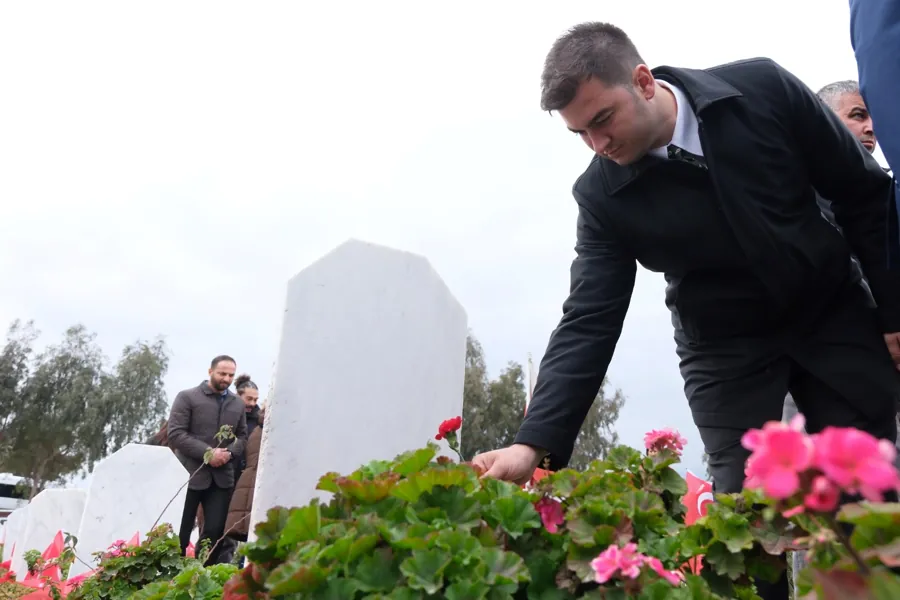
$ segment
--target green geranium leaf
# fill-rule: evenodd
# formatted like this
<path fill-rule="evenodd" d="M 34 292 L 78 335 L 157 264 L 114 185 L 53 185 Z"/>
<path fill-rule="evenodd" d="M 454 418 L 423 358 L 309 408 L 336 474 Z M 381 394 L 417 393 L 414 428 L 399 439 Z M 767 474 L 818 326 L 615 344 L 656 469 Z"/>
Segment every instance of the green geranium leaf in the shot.
<path fill-rule="evenodd" d="M 269 575 L 266 581 L 267 588 L 272 596 L 300 593 L 308 593 L 317 589 L 325 580 L 328 574 L 326 570 L 318 566 L 304 564 L 297 560 L 291 560 L 283 563 L 274 569 Z"/>
<path fill-rule="evenodd" d="M 336 482 L 337 479 L 341 478 L 341 474 L 334 472 L 328 472 L 320 478 L 316 488 L 318 490 L 326 491 L 334 493 L 338 493 L 340 489 Z"/>
<path fill-rule="evenodd" d="M 430 446 L 418 450 L 401 455 L 396 461 L 396 463 L 392 470 L 397 473 L 403 476 L 408 476 L 421 471 L 425 467 L 429 464 L 436 454 L 436 447 Z"/>
<path fill-rule="evenodd" d="M 408 502 L 416 502 L 424 493 L 429 492 L 436 486 L 450 487 L 463 484 L 468 481 L 470 475 L 461 469 L 444 469 L 427 470 L 414 473 L 393 487 L 390 494 Z"/>
<path fill-rule="evenodd" d="M 610 450 L 605 461 L 613 468 L 619 470 L 629 471 L 636 470 L 641 465 L 642 459 L 641 453 L 634 449 L 627 446 L 618 446 Z"/>
<path fill-rule="evenodd" d="M 482 581 L 470 580 L 456 581 L 446 589 L 442 597 L 448 600 L 482 600 L 486 599 L 491 588 Z"/>
<path fill-rule="evenodd" d="M 429 594 L 434 594 L 443 587 L 443 573 L 452 560 L 452 556 L 446 551 L 439 549 L 432 549 L 428 550 L 414 550 L 412 555 L 401 563 L 400 570 L 408 579 L 411 588 L 422 590 Z"/>
<path fill-rule="evenodd" d="M 659 474 L 662 485 L 665 490 L 670 492 L 675 495 L 680 497 L 687 493 L 687 485 L 685 479 L 680 476 L 675 470 L 670 467 L 665 467 Z"/>
<path fill-rule="evenodd" d="M 542 525 L 540 517 L 531 501 L 527 498 L 522 496 L 509 496 L 494 500 L 489 509 L 489 513 L 509 536 L 515 539 L 523 534 L 526 530 L 540 528 Z"/>
<path fill-rule="evenodd" d="M 256 526 L 255 531 L 257 540 L 247 548 L 247 557 L 254 561 L 263 562 L 271 560 L 276 556 L 281 533 L 290 515 L 290 511 L 282 507 L 274 507 L 267 512 L 267 519 Z"/>
<path fill-rule="evenodd" d="M 382 535 L 393 547 L 400 549 L 420 549 L 428 547 L 428 542 L 425 538 L 433 532 L 433 529 L 426 524 L 420 523 L 415 523 L 410 525 L 404 524 L 400 524 L 393 526 L 383 526 L 379 529 Z"/>
<path fill-rule="evenodd" d="M 434 546 L 447 551 L 452 555 L 455 562 L 461 565 L 466 566 L 478 559 L 482 552 L 482 547 L 477 538 L 473 536 L 465 530 L 444 530 L 435 537 L 433 541 Z"/>
<path fill-rule="evenodd" d="M 456 526 L 469 528 L 477 526 L 481 521 L 480 512 L 481 506 L 475 498 L 468 495 L 464 489 L 457 487 L 435 487 L 432 491 L 423 496 L 423 500 L 430 505 L 441 509 L 444 517 L 450 523 Z"/>
<path fill-rule="evenodd" d="M 732 553 L 725 544 L 718 542 L 710 546 L 705 556 L 706 563 L 709 563 L 717 574 L 729 577 L 732 580 L 736 579 L 745 571 L 744 556 L 740 553 Z"/>
<path fill-rule="evenodd" d="M 506 552 L 497 548 L 483 550 L 482 559 L 487 569 L 485 581 L 492 586 L 502 586 L 513 583 L 513 590 L 517 588 L 520 582 L 526 582 L 530 580 L 530 574 L 521 557 L 511 552 Z"/>
<path fill-rule="evenodd" d="M 368 592 L 386 592 L 392 590 L 396 586 L 399 576 L 394 564 L 392 553 L 389 549 L 380 549 L 363 557 L 353 572 L 353 578 L 357 588 L 361 591 Z"/>
<path fill-rule="evenodd" d="M 363 466 L 359 471 L 360 479 L 372 479 L 391 470 L 392 464 L 391 462 L 382 460 L 374 460 Z"/>
<path fill-rule="evenodd" d="M 313 500 L 310 505 L 302 508 L 294 509 L 290 514 L 284 525 L 278 544 L 279 550 L 292 547 L 299 543 L 316 539 L 320 532 L 321 522 L 320 507 L 317 500 Z"/>
<path fill-rule="evenodd" d="M 752 548 L 753 544 L 753 535 L 751 531 L 749 520 L 744 516 L 729 511 L 712 503 L 708 506 L 707 525 L 713 533 L 716 539 L 726 544 L 730 552 L 738 552 Z"/>
<path fill-rule="evenodd" d="M 345 600 L 356 597 L 354 596 L 359 589 L 356 580 L 341 578 L 339 579 L 332 579 L 328 581 L 324 588 L 317 591 L 316 596 L 322 600 Z"/>

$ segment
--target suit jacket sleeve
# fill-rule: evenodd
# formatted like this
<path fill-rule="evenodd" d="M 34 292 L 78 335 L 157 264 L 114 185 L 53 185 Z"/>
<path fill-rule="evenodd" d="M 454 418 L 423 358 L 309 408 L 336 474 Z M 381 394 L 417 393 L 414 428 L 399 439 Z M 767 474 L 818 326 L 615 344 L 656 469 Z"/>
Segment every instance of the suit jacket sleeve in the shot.
<path fill-rule="evenodd" d="M 533 398 L 514 442 L 530 445 L 549 452 L 550 469 L 564 468 L 569 461 L 577 435 L 602 384 L 620 334 L 630 301 L 636 275 L 636 261 L 622 247 L 608 228 L 585 207 L 585 203 L 576 190 L 575 195 L 579 203 L 577 231 L 576 257 L 572 264 L 570 293 L 563 305 L 563 317 L 552 335 L 540 366 Z"/>
<path fill-rule="evenodd" d="M 896 173 L 900 167 L 900 112 L 896 109 L 900 95 L 900 18 L 900 4 L 895 0 L 850 0 L 851 21 L 850 19 L 851 39 L 858 66 L 860 89 L 873 120 L 874 127 L 885 158 Z"/>
<path fill-rule="evenodd" d="M 248 439 L 246 414 L 243 410 L 242 413 L 234 431 L 235 437 L 233 441 L 227 448 L 235 461 L 243 457 Z"/>
<path fill-rule="evenodd" d="M 888 218 L 895 218 L 893 207 L 893 181 L 833 112 L 801 81 L 781 67 L 777 67 L 787 98 L 788 113 L 786 117 L 802 150 L 813 187 L 830 201 L 836 223 L 840 226 L 853 251 L 857 255 L 878 307 L 879 315 L 884 332 L 900 332 L 900 273 L 888 270 Z"/>
<path fill-rule="evenodd" d="M 204 442 L 189 433 L 191 418 L 191 408 L 189 399 L 185 392 L 181 392 L 175 397 L 168 421 L 168 435 L 170 447 L 181 452 L 186 456 L 203 462 L 205 452 L 210 447 Z"/>

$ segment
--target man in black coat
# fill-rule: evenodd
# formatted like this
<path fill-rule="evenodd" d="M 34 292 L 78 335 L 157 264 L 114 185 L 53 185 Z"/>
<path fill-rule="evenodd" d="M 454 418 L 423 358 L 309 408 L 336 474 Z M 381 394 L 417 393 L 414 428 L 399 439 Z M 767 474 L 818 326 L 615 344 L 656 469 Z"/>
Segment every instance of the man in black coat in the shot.
<path fill-rule="evenodd" d="M 669 306 L 686 395 L 709 458 L 709 467 L 717 492 L 740 491 L 748 452 L 739 443 L 745 431 L 780 419 L 785 396 L 791 390 L 813 433 L 830 424 L 853 426 L 892 441 L 896 440 L 895 405 L 899 394 L 896 365 L 900 360 L 900 273 L 887 270 L 886 222 L 892 180 L 827 107 L 796 77 L 769 59 L 752 59 L 704 70 L 660 67 L 650 71 L 626 34 L 610 24 L 586 23 L 569 30 L 549 51 L 542 76 L 542 109 L 558 112 L 569 129 L 596 153 L 572 189 L 578 206 L 576 257 L 571 268 L 571 291 L 542 361 L 532 402 L 512 446 L 480 455 L 473 460 L 491 476 L 523 483 L 546 456 L 552 470 L 567 465 L 577 434 L 606 373 L 632 296 L 637 262 L 652 271 L 665 273 Z M 858 256 L 878 306 L 872 309 L 851 267 L 851 250 Z M 844 236 L 821 216 L 814 189 L 829 199 Z"/>

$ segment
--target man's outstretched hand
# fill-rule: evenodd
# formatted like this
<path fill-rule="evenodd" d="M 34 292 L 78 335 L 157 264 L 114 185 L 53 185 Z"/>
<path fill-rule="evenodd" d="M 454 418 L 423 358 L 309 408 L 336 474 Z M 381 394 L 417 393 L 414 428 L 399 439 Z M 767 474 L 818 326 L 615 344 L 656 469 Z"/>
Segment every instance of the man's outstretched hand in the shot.
<path fill-rule="evenodd" d="M 480 454 L 473 458 L 472 463 L 483 471 L 482 477 L 490 477 L 523 485 L 529 481 L 544 455 L 533 447 L 522 444 L 514 444 L 509 447 Z"/>

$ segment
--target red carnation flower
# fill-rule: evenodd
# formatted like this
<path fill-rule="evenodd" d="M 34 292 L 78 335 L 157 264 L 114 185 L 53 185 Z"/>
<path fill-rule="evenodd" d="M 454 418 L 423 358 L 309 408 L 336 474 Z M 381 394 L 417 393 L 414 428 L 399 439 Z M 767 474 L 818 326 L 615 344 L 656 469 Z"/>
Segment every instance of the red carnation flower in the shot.
<path fill-rule="evenodd" d="M 449 434 L 454 433 L 460 429 L 462 420 L 461 416 L 457 416 L 457 417 L 446 420 L 440 424 L 438 433 L 435 437 L 436 440 L 441 440 L 446 438 Z"/>

